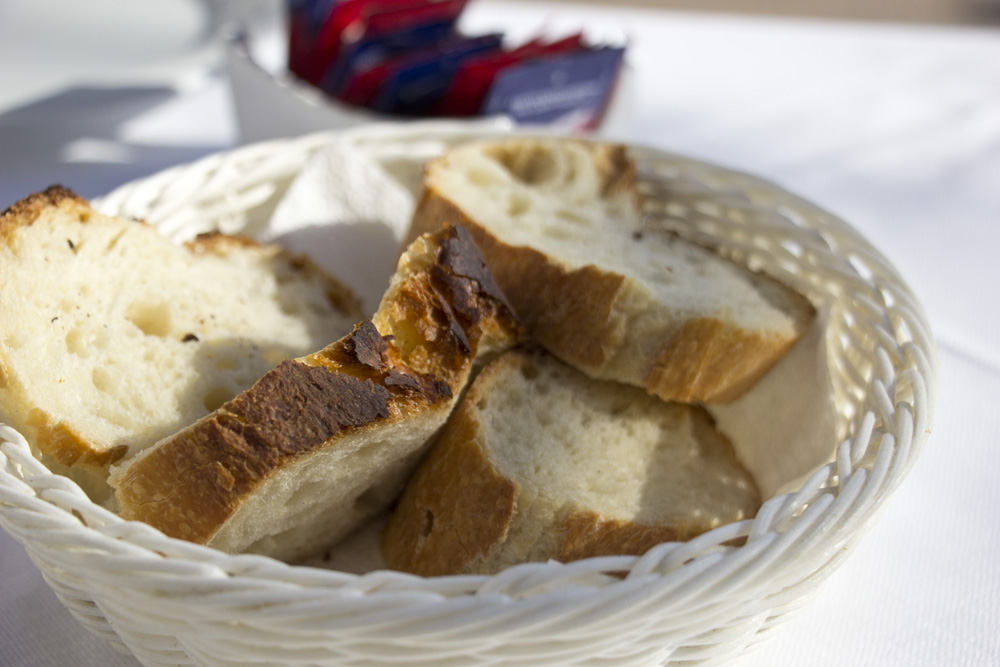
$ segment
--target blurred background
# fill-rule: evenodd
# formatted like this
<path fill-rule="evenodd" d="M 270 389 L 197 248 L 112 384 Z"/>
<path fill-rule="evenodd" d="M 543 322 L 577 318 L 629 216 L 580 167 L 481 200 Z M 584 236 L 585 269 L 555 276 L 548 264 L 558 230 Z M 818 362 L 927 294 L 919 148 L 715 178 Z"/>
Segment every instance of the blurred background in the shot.
<path fill-rule="evenodd" d="M 797 621 L 737 667 L 827 667 L 994 666 L 1000 664 L 1000 525 L 992 515 L 1000 505 L 1000 447 L 994 445 L 1000 422 L 994 399 L 1000 392 L 1000 295 L 990 285 L 1000 281 L 996 250 L 1000 241 L 1000 0 L 470 0 L 469 26 L 529 34 L 557 14 L 568 24 L 618 28 L 629 36 L 630 89 L 620 96 L 627 111 L 614 136 L 740 169 L 772 180 L 849 221 L 899 268 L 929 313 L 943 359 L 942 402 L 931 443 L 876 527 Z M 218 29 L 237 16 L 265 26 L 285 0 L 0 0 L 0 210 L 30 193 L 60 182 L 88 197 L 101 196 L 122 184 L 251 141 L 242 122 L 255 112 L 274 135 L 289 135 L 326 120 L 223 51 Z M 117 655 L 77 623 L 55 598 L 21 546 L 0 530 L 0 666 L 9 667 L 97 666 L 136 667 L 134 659 Z M 256 45 L 281 51 L 280 39 Z"/>
<path fill-rule="evenodd" d="M 734 12 L 768 15 L 780 15 L 836 19 L 946 23 L 951 24 L 1000 24 L 1000 2 L 996 0 L 742 0 L 626 0 L 623 4 L 684 10 Z M 590 2 L 607 4 L 605 0 L 584 0 Z"/>

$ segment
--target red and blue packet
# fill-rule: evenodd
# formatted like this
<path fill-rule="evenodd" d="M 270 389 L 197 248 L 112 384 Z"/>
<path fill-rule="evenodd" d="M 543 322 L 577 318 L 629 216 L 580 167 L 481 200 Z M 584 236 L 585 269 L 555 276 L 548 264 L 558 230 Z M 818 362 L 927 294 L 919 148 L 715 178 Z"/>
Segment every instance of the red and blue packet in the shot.
<path fill-rule="evenodd" d="M 553 42 L 546 42 L 539 37 L 517 48 L 466 60 L 457 70 L 449 88 L 437 110 L 437 115 L 448 116 L 471 116 L 479 114 L 488 93 L 497 75 L 503 71 L 517 66 L 523 63 L 577 50 L 583 47 L 582 32 Z"/>
<path fill-rule="evenodd" d="M 463 61 L 481 54 L 498 51 L 502 42 L 502 35 L 494 34 L 478 37 L 457 39 L 437 45 L 424 54 L 404 59 L 394 67 L 369 105 L 373 110 L 385 113 L 412 116 L 428 116 L 447 92 L 458 68 Z"/>
<path fill-rule="evenodd" d="M 289 69 L 295 75 L 342 102 L 390 115 L 462 117 L 503 114 L 522 124 L 556 124 L 573 130 L 591 131 L 598 126 L 615 87 L 625 55 L 623 46 L 588 45 L 580 33 L 557 39 L 537 38 L 515 47 L 504 46 L 503 34 L 464 35 L 456 27 L 468 0 L 287 0 L 289 19 Z"/>
<path fill-rule="evenodd" d="M 287 5 L 289 41 L 288 46 L 288 69 L 303 80 L 311 82 L 314 78 L 312 73 L 317 67 L 317 51 L 320 32 L 337 0 L 288 0 Z"/>
<path fill-rule="evenodd" d="M 519 124 L 556 126 L 568 130 L 584 132 L 595 130 L 599 126 L 620 73 L 625 47 L 600 47 L 592 49 L 586 49 L 528 63 L 499 73 L 492 85 L 480 113 L 487 115 L 506 115 Z"/>
<path fill-rule="evenodd" d="M 455 25 L 468 0 L 436 0 L 432 2 L 414 2 L 410 0 L 341 0 L 332 13 L 318 67 L 322 70 L 319 85 L 327 94 L 338 95 L 352 76 L 380 61 L 446 41 L 455 34 Z"/>
<path fill-rule="evenodd" d="M 474 38 L 460 38 L 384 60 L 358 72 L 351 77 L 338 96 L 341 101 L 388 113 L 397 113 L 405 115 L 420 115 L 446 92 L 458 63 L 468 57 L 498 49 L 502 38 L 498 34 Z"/>
<path fill-rule="evenodd" d="M 323 81 L 332 81 L 325 86 L 329 92 L 334 83 L 341 85 L 347 74 L 345 67 L 350 61 L 362 57 L 365 52 L 373 51 L 369 59 L 390 51 L 398 52 L 424 46 L 450 34 L 467 0 L 434 0 L 428 3 L 410 0 L 288 0 L 289 24 L 289 65 L 292 72 L 313 85 L 320 86 Z"/>

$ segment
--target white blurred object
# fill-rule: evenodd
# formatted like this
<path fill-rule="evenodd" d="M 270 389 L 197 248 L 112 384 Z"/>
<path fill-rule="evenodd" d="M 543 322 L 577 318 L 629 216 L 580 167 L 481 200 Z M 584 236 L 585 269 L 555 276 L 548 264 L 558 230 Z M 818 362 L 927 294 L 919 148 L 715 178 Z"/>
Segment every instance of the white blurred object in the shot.
<path fill-rule="evenodd" d="M 329 144 L 310 158 L 278 203 L 268 223 L 260 233 L 264 239 L 278 242 L 294 252 L 304 254 L 342 280 L 362 299 L 365 312 L 374 312 L 388 284 L 415 206 L 423 165 L 426 160 L 440 154 L 450 145 L 470 138 L 509 130 L 511 126 L 504 118 L 457 125 L 453 123 L 425 121 L 404 125 L 367 124 L 334 136 Z"/>
<path fill-rule="evenodd" d="M 218 55 L 218 49 L 212 39 L 211 6 L 197 0 L 161 0 L 139 3 L 132 0 L 90 0 L 86 2 L 37 2 L 33 0 L 4 0 L 0 9 L 0 62 L 17 63 L 17 67 L 4 67 L 4 82 L 0 89 L 0 109 L 17 106 L 70 87 L 125 85 L 163 85 L 180 88 L 189 88 L 203 83 Z"/>
<path fill-rule="evenodd" d="M 297 136 L 317 131 L 346 129 L 374 122 L 398 121 L 398 118 L 345 105 L 287 73 L 287 32 L 281 3 L 274 0 L 251 0 L 247 3 L 217 0 L 218 11 L 216 17 L 225 46 L 225 62 L 231 88 L 241 143 L 252 143 L 270 139 Z M 623 140 L 631 136 L 634 101 L 633 75 L 626 60 L 600 126 L 595 134 L 605 138 Z M 596 39 L 618 43 L 624 40 L 621 31 L 601 26 L 587 28 Z M 564 31 L 569 19 L 556 23 L 550 21 L 537 25 L 532 33 L 555 26 Z M 523 26 L 513 26 L 513 33 L 523 32 Z"/>

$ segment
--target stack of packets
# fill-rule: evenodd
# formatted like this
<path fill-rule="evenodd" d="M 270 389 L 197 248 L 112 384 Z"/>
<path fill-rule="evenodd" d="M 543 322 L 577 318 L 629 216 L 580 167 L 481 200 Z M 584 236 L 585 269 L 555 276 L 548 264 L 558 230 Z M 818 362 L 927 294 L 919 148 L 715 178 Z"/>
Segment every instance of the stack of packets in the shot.
<path fill-rule="evenodd" d="M 581 32 L 560 38 L 539 38 L 514 46 L 506 45 L 503 33 L 464 36 L 456 26 L 468 0 L 289 0 L 289 68 L 294 75 L 344 103 L 386 114 L 405 116 L 443 116 L 456 117 L 506 115 L 519 124 L 552 125 L 582 131 L 597 129 L 612 95 L 622 66 L 625 45 L 589 45 Z"/>

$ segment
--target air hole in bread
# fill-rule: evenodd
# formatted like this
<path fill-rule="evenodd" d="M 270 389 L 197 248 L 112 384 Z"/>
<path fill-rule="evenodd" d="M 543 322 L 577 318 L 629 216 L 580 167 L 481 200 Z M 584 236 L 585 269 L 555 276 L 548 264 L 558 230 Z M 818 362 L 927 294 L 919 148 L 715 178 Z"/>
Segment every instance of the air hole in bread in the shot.
<path fill-rule="evenodd" d="M 524 378 L 531 380 L 539 377 L 540 371 L 537 364 L 536 364 L 531 361 L 527 361 L 521 365 L 521 372 Z"/>
<path fill-rule="evenodd" d="M 207 392 L 203 400 L 204 406 L 208 412 L 212 412 L 216 410 L 233 398 L 235 393 L 228 388 L 219 386 L 221 387 L 214 387 Z"/>
<path fill-rule="evenodd" d="M 108 335 L 106 331 L 101 329 L 95 330 L 89 330 L 81 326 L 76 326 L 67 333 L 64 340 L 66 345 L 67 351 L 71 354 L 85 358 L 89 356 L 92 350 L 97 349 L 103 349 L 107 346 Z"/>
<path fill-rule="evenodd" d="M 171 318 L 169 309 L 166 303 L 160 302 L 134 302 L 127 311 L 127 319 L 147 336 L 166 337 L 171 331 Z"/>
<path fill-rule="evenodd" d="M 574 210 L 565 208 L 555 210 L 556 216 L 563 220 L 574 224 L 583 225 L 589 225 L 590 221 L 587 217 Z"/>
<path fill-rule="evenodd" d="M 502 180 L 494 173 L 481 167 L 473 167 L 467 172 L 467 177 L 472 184 L 478 186 L 488 186 L 501 184 Z"/>
<path fill-rule="evenodd" d="M 290 512 L 296 512 L 315 503 L 316 496 L 322 493 L 328 486 L 326 479 L 316 479 L 300 484 L 288 498 L 283 507 Z"/>
<path fill-rule="evenodd" d="M 488 155 L 508 170 L 513 177 L 527 185 L 539 185 L 557 179 L 560 171 L 559 166 L 551 152 L 542 147 L 536 147 L 527 150 L 523 149 L 511 150 L 506 147 L 499 146 L 492 150 L 488 151 Z"/>
<path fill-rule="evenodd" d="M 435 516 L 433 512 L 429 509 L 425 511 L 424 521 L 421 530 L 421 536 L 426 538 L 430 536 L 433 531 Z"/>
<path fill-rule="evenodd" d="M 279 306 L 282 313 L 291 317 L 297 317 L 302 315 L 304 304 L 300 304 L 289 300 L 285 300 L 280 302 Z"/>
<path fill-rule="evenodd" d="M 3 344 L 10 349 L 15 350 L 20 349 L 26 343 L 26 336 L 22 333 L 13 331 L 6 334 L 3 339 Z"/>
<path fill-rule="evenodd" d="M 230 356 L 224 356 L 217 359 L 214 363 L 214 367 L 218 370 L 234 370 L 238 367 L 238 363 L 236 359 Z"/>
<path fill-rule="evenodd" d="M 513 217 L 519 217 L 525 214 L 531 207 L 531 202 L 530 198 L 523 194 L 515 192 L 509 196 L 507 210 L 508 214 Z"/>
<path fill-rule="evenodd" d="M 92 371 L 91 375 L 93 386 L 100 392 L 109 394 L 114 393 L 118 386 L 119 377 L 102 367 L 95 367 Z"/>
<path fill-rule="evenodd" d="M 404 359 L 409 358 L 416 348 L 424 344 L 425 340 L 420 331 L 409 322 L 405 320 L 396 320 L 393 324 L 393 335 L 392 344 L 400 351 L 401 355 Z"/>
<path fill-rule="evenodd" d="M 85 356 L 86 347 L 83 343 L 83 339 L 84 335 L 82 331 L 79 327 L 75 327 L 69 330 L 65 337 L 65 343 L 68 353 L 79 356 Z"/>
<path fill-rule="evenodd" d="M 580 232 L 575 223 L 574 226 L 553 225 L 544 233 L 547 239 L 558 241 L 561 240 L 569 240 L 571 241 L 580 238 Z"/>

